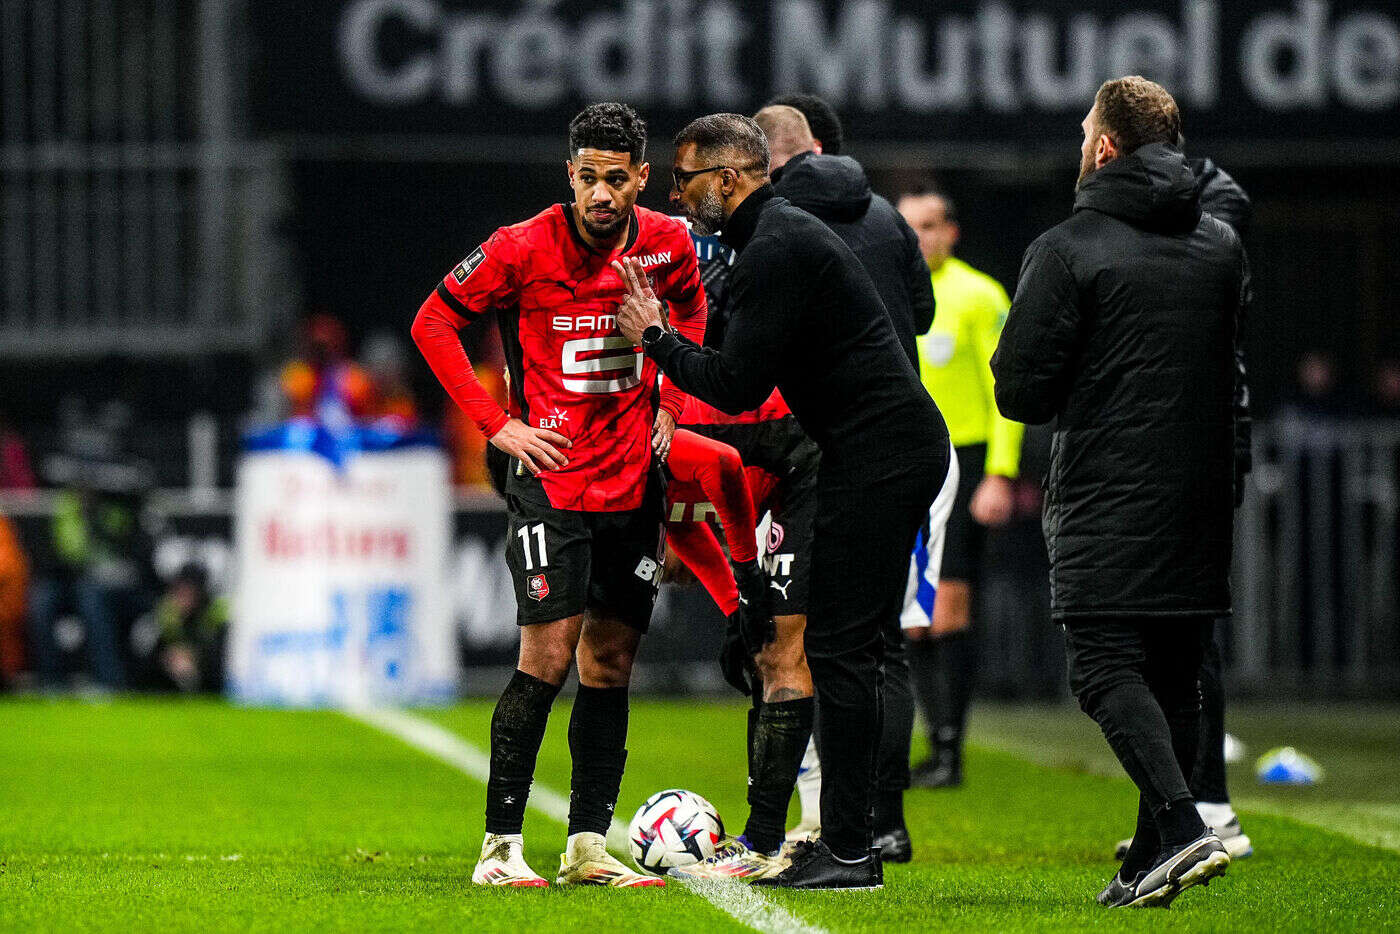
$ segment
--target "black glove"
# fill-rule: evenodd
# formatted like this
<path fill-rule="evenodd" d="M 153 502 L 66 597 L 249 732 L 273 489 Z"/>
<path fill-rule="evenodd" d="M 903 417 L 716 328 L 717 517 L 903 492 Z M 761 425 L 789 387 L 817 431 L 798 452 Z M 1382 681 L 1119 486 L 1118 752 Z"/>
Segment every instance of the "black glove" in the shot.
<path fill-rule="evenodd" d="M 719 659 L 721 671 L 725 681 L 747 696 L 752 696 L 754 674 L 752 657 L 745 647 L 739 631 L 738 612 L 729 616 L 725 629 Z"/>
<path fill-rule="evenodd" d="M 732 566 L 740 604 L 737 612 L 738 630 L 744 645 L 751 656 L 776 639 L 776 631 L 770 610 L 768 578 L 756 561 Z"/>

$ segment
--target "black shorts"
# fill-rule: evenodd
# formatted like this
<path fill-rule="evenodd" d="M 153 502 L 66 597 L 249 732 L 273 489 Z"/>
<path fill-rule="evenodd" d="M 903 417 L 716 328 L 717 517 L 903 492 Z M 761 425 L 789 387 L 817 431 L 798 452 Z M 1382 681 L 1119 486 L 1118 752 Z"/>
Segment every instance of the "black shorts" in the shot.
<path fill-rule="evenodd" d="M 958 487 L 952 510 L 947 522 L 940 580 L 961 581 L 975 584 L 980 575 L 986 528 L 972 518 L 969 508 L 972 498 L 985 473 L 986 444 L 979 443 L 955 447 L 960 473 Z"/>
<path fill-rule="evenodd" d="M 690 430 L 730 445 L 738 451 L 744 464 L 762 469 L 778 478 L 779 483 L 767 502 L 756 504 L 759 512 L 771 511 L 771 520 L 765 541 L 760 545 L 760 560 L 770 579 L 771 608 L 774 615 L 806 615 L 808 602 L 812 539 L 816 508 L 816 480 L 820 459 L 820 448 L 803 432 L 795 417 L 788 417 L 764 422 L 743 424 L 683 426 Z"/>
<path fill-rule="evenodd" d="M 663 487 L 658 477 L 651 479 L 641 508 L 619 512 L 586 512 L 558 509 L 530 498 L 508 493 L 506 556 L 514 584 L 518 608 L 517 621 L 520 626 L 551 622 L 597 609 L 639 631 L 647 632 L 664 562 Z"/>

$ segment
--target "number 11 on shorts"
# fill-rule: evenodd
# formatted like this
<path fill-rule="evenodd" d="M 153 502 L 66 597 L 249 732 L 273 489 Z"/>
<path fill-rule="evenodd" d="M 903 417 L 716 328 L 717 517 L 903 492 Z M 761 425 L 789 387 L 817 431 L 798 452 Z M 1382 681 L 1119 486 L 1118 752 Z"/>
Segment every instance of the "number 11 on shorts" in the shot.
<path fill-rule="evenodd" d="M 538 567 L 542 568 L 547 567 L 548 563 L 545 536 L 545 528 L 542 522 L 529 526 L 521 526 L 516 533 L 521 540 L 525 563 L 525 570 L 534 570 L 537 565 L 532 557 L 530 537 L 532 533 L 537 540 Z"/>

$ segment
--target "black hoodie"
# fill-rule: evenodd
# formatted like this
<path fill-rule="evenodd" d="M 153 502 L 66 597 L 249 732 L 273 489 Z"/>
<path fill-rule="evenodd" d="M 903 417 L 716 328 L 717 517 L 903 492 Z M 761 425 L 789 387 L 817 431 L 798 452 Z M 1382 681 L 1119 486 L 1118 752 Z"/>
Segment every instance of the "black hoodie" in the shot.
<path fill-rule="evenodd" d="M 1252 203 L 1243 188 L 1228 174 L 1207 157 L 1189 162 L 1200 183 L 1200 201 L 1202 210 L 1227 223 L 1242 239 L 1247 236 L 1252 220 Z M 1235 354 L 1237 373 L 1235 443 L 1235 506 L 1242 503 L 1246 475 L 1252 470 L 1252 425 L 1243 340 L 1237 335 Z M 1242 311 L 1239 332 L 1247 328 L 1250 309 L 1248 304 Z"/>
<path fill-rule="evenodd" d="M 1070 218 L 1038 238 L 1026 253 L 1013 305 L 992 363 L 998 407 L 1006 417 L 1034 424 L 1056 418 L 1043 524 L 1051 562 L 1052 613 L 1057 619 L 1107 615 L 1162 616 L 1229 613 L 1236 371 L 1233 349 L 1249 284 L 1244 252 L 1235 231 L 1200 208 L 1198 179 L 1176 147 L 1153 143 L 1106 165 L 1081 182 Z"/>
<path fill-rule="evenodd" d="M 933 321 L 935 305 L 929 270 L 920 252 L 916 234 L 887 200 L 873 193 L 862 166 L 851 157 L 809 153 L 799 153 L 772 174 L 776 193 L 820 219 L 852 249 L 870 276 L 888 312 L 902 348 L 917 372 L 919 365 L 915 336 L 927 332 Z"/>

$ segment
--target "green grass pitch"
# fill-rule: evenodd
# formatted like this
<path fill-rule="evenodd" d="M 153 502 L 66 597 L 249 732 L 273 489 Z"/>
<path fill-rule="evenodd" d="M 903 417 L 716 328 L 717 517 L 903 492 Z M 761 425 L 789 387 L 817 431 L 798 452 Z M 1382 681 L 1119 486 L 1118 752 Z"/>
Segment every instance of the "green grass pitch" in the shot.
<path fill-rule="evenodd" d="M 484 787 L 453 768 L 341 713 L 237 709 L 217 702 L 121 700 L 107 704 L 10 699 L 0 701 L 0 931 L 225 930 L 683 931 L 744 929 L 682 885 L 647 891 L 477 889 L 467 881 L 480 843 Z M 1206 889 L 1189 891 L 1168 911 L 1107 911 L 1092 898 L 1114 868 L 1110 847 L 1128 832 L 1136 797 L 1126 780 L 1115 776 L 1102 739 L 1076 710 L 979 707 L 963 790 L 910 792 L 906 809 L 917 852 L 913 865 L 887 867 L 885 891 L 875 893 L 772 893 L 772 898 L 804 924 L 827 931 L 1141 929 L 1164 930 L 1366 930 L 1400 926 L 1400 712 L 1393 708 L 1234 712 L 1230 727 L 1257 751 L 1282 742 L 1300 746 L 1331 768 L 1326 782 L 1312 789 L 1262 790 L 1244 772 L 1234 777 L 1237 799 L 1258 853 Z M 670 786 L 692 787 L 737 825 L 743 818 L 743 715 L 736 704 L 638 701 L 633 706 L 629 765 L 618 811 L 624 820 L 649 793 Z M 556 790 L 567 790 L 566 701 L 559 702 L 540 758 L 538 780 Z M 527 856 L 538 872 L 553 875 L 565 828 L 532 811 L 526 824 Z M 486 742 L 491 704 L 475 702 L 420 714 L 479 745 Z"/>

